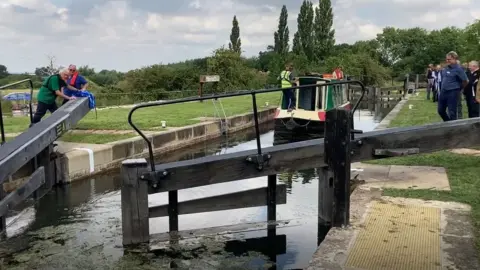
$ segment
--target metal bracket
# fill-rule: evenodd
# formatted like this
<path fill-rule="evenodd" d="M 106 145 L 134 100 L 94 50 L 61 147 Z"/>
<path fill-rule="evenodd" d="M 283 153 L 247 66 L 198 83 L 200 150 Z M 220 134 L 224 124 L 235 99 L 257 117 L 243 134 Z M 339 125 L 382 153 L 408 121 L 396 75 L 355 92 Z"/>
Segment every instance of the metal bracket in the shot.
<path fill-rule="evenodd" d="M 268 161 L 271 159 L 271 155 L 269 154 L 258 154 L 256 155 L 248 156 L 246 159 L 247 162 L 257 165 L 257 170 L 262 171 L 265 166 L 268 165 Z"/>
<path fill-rule="evenodd" d="M 373 157 L 393 157 L 411 155 L 418 154 L 420 153 L 420 149 L 418 148 L 407 148 L 403 149 L 374 149 Z"/>
<path fill-rule="evenodd" d="M 166 170 L 161 170 L 163 171 L 152 171 L 145 173 L 140 176 L 140 180 L 149 182 L 150 186 L 155 189 L 159 187 L 159 183 L 162 179 L 166 178 L 169 174 Z"/>

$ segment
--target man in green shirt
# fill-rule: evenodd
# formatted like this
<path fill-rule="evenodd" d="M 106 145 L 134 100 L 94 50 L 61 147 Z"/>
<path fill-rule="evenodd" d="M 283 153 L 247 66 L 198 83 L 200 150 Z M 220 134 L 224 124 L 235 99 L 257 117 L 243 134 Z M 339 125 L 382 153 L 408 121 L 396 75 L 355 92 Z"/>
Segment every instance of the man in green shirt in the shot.
<path fill-rule="evenodd" d="M 33 117 L 32 124 L 39 123 L 41 119 L 46 113 L 48 110 L 52 113 L 57 110 L 57 106 L 56 101 L 57 96 L 70 100 L 75 99 L 75 97 L 69 97 L 63 94 L 63 88 L 67 86 L 66 82 L 69 76 L 69 69 L 62 69 L 58 74 L 52 75 L 45 79 L 37 95 L 37 100 L 38 102 L 36 111 Z"/>

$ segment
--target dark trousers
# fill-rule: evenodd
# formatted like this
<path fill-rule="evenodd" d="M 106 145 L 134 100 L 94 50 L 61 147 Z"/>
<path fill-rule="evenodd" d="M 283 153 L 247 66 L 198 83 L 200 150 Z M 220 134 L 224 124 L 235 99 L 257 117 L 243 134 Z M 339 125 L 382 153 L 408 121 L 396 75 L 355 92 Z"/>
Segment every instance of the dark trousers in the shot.
<path fill-rule="evenodd" d="M 477 102 L 473 96 L 468 94 L 465 94 L 465 98 L 468 112 L 468 117 L 470 118 L 479 117 L 480 115 L 480 104 L 478 103 Z"/>
<path fill-rule="evenodd" d="M 292 89 L 286 89 L 288 90 L 283 90 L 283 94 L 287 103 L 287 109 L 289 109 L 294 108 L 296 104 L 296 100 L 295 93 Z"/>
<path fill-rule="evenodd" d="M 37 105 L 36 111 L 33 116 L 32 124 L 30 126 L 39 122 L 40 122 L 44 115 L 49 111 L 52 113 L 58 109 L 57 105 L 55 102 L 52 104 L 47 104 L 39 101 Z"/>
<path fill-rule="evenodd" d="M 448 90 L 450 91 L 445 91 L 441 92 L 439 97 L 437 110 L 439 115 L 443 120 L 444 121 L 450 121 L 455 120 L 457 119 L 458 101 L 461 93 L 460 90 Z M 448 114 L 447 112 L 448 109 Z"/>

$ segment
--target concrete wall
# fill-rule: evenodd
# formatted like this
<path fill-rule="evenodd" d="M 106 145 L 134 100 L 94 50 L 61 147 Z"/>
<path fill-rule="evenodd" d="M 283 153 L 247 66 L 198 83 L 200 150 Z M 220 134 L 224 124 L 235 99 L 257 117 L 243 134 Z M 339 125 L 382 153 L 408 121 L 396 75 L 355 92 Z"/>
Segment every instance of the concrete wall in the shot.
<path fill-rule="evenodd" d="M 72 148 L 65 147 L 65 149 L 59 151 L 60 157 L 60 166 L 62 170 L 60 182 L 69 182 L 88 177 L 120 166 L 121 162 L 127 158 L 144 157 L 148 157 L 148 147 L 144 140 L 140 137 L 136 137 L 103 145 L 81 144 L 77 144 Z M 148 135 L 149 138 L 152 142 L 155 154 L 165 153 L 187 147 L 206 140 L 217 138 L 222 136 L 220 121 L 211 121 Z M 247 113 L 242 115 L 232 116 L 227 119 L 228 125 L 228 133 L 240 131 L 254 126 L 254 118 L 252 113 Z M 276 108 L 271 108 L 259 112 L 259 123 L 265 123 L 273 120 L 275 114 Z"/>

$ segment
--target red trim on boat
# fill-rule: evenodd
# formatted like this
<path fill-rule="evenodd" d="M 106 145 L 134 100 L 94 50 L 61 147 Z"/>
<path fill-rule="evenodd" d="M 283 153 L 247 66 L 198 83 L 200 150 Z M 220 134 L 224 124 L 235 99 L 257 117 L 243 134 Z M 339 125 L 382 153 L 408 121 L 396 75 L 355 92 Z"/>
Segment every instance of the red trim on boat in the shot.
<path fill-rule="evenodd" d="M 318 112 L 318 116 L 320 120 L 321 121 L 325 121 L 326 113 L 324 111 L 320 111 Z"/>

